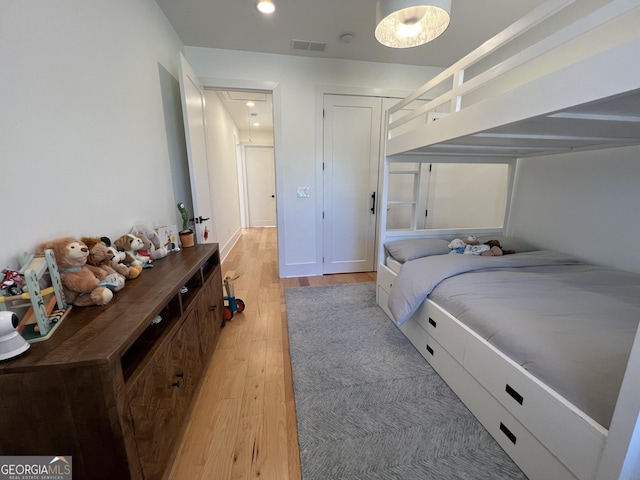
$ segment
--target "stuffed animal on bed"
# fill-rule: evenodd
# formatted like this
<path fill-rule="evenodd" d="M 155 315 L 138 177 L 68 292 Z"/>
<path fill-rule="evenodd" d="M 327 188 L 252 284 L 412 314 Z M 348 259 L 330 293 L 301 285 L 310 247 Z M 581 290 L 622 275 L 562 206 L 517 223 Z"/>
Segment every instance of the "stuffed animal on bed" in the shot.
<path fill-rule="evenodd" d="M 479 244 L 475 236 L 468 236 L 463 239 L 459 238 L 453 239 L 448 245 L 451 250 L 450 254 L 482 255 L 484 251 L 485 252 L 490 250 L 490 246 L 483 244 Z"/>
<path fill-rule="evenodd" d="M 456 238 L 451 241 L 448 245 L 448 247 L 452 250 L 448 253 L 453 254 L 463 254 L 465 250 L 466 245 L 464 241 L 462 239 Z"/>
<path fill-rule="evenodd" d="M 507 250 L 503 249 L 499 241 L 500 240 L 490 240 L 484 243 L 489 247 L 489 250 L 482 253 L 481 255 L 486 256 L 498 256 L 516 253 L 515 251 L 511 250 Z"/>

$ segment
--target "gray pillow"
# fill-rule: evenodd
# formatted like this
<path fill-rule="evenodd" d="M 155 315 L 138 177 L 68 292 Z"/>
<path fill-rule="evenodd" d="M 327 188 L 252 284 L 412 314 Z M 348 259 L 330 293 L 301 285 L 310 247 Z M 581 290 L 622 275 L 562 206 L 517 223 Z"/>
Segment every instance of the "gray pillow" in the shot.
<path fill-rule="evenodd" d="M 448 246 L 449 240 L 428 238 L 426 239 L 407 239 L 390 242 L 385 244 L 385 249 L 389 255 L 401 263 L 418 258 L 434 255 L 448 254 L 451 250 Z"/>
<path fill-rule="evenodd" d="M 492 236 L 479 237 L 477 238 L 478 242 L 482 244 L 490 240 L 499 240 L 501 247 L 505 250 L 512 250 L 518 253 L 534 251 L 539 249 L 529 243 L 525 241 L 518 238 L 505 236 L 501 235 L 496 235 Z"/>

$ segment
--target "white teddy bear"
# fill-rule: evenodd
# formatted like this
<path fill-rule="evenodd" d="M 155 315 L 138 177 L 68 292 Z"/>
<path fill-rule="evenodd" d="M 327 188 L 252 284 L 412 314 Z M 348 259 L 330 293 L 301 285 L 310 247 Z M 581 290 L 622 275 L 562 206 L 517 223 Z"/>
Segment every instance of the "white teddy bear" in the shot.
<path fill-rule="evenodd" d="M 490 250 L 490 246 L 483 244 L 478 244 L 475 236 L 469 236 L 465 238 L 467 241 L 459 238 L 453 239 L 448 245 L 451 250 L 450 254 L 457 254 L 480 255 L 484 252 Z M 473 244 L 469 244 L 468 242 L 473 242 Z"/>

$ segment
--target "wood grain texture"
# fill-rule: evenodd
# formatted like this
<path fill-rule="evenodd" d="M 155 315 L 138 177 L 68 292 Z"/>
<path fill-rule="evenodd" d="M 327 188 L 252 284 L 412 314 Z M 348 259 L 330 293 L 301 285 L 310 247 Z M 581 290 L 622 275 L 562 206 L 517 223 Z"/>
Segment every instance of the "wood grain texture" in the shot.
<path fill-rule="evenodd" d="M 272 228 L 243 229 L 243 235 L 222 264 L 222 277 L 240 275 L 235 284 L 235 295 L 245 301 L 246 311 L 237 315 L 222 329 L 215 351 L 204 373 L 204 378 L 178 453 L 167 478 L 171 480 L 195 479 L 238 480 L 242 479 L 297 480 L 301 478 L 295 408 L 284 296 L 284 289 L 290 287 L 376 281 L 376 272 L 279 279 L 277 265 L 277 231 Z"/>
<path fill-rule="evenodd" d="M 35 344 L 22 356 L 0 363 L 0 410 L 4 435 L 0 435 L 0 455 L 52 455 L 61 449 L 73 458 L 74 476 L 77 480 L 128 479 L 160 479 L 165 475 L 182 437 L 184 426 L 219 334 L 222 317 L 222 283 L 217 245 L 202 245 L 170 255 L 118 293 L 108 306 L 75 308 L 50 339 Z M 150 325 L 159 313 L 164 321 Z M 189 285 L 189 293 L 180 293 L 184 284 Z"/>

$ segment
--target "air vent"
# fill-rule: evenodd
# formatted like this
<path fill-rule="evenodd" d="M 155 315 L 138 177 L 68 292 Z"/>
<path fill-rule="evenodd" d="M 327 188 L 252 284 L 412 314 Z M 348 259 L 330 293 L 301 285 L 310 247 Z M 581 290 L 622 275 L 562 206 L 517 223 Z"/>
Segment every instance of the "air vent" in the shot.
<path fill-rule="evenodd" d="M 318 52 L 324 52 L 327 47 L 327 43 L 321 42 L 314 42 L 299 40 L 291 40 L 291 48 L 295 50 L 309 51 Z"/>

